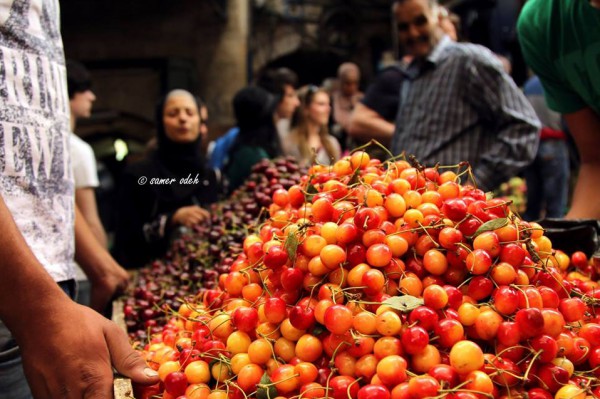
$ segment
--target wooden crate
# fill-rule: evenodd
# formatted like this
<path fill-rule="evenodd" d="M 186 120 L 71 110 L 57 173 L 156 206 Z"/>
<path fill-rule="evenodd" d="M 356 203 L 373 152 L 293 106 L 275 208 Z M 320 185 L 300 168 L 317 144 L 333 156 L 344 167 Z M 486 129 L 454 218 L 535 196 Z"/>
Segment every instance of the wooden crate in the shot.
<path fill-rule="evenodd" d="M 128 378 L 117 375 L 115 375 L 113 387 L 114 397 L 116 399 L 135 399 L 131 382 L 132 381 Z M 112 320 L 120 327 L 126 332 L 127 332 L 123 310 L 123 301 L 120 299 L 116 299 L 118 300 L 113 301 L 112 308 Z"/>

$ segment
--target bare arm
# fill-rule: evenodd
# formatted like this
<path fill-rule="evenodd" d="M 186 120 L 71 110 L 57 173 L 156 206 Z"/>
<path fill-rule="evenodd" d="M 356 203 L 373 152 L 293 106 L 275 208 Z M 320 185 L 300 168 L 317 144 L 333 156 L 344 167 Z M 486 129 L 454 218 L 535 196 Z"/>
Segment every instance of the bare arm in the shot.
<path fill-rule="evenodd" d="M 600 219 L 600 203 L 597 198 L 600 198 L 600 117 L 590 108 L 588 107 L 578 111 L 564 116 L 570 130 L 575 140 L 580 156 L 581 163 L 578 177 L 573 196 L 571 209 L 565 217 L 569 219 L 584 218 Z"/>
<path fill-rule="evenodd" d="M 94 398 L 112 397 L 112 383 L 113 377 L 111 364 L 120 372 L 141 383 L 155 383 L 158 377 L 146 368 L 144 361 L 130 346 L 126 335 L 119 327 L 90 309 L 77 304 L 69 299 L 56 284 L 35 257 L 24 240 L 2 198 L 0 196 L 0 223 L 4 232 L 0 237 L 0 316 L 12 333 L 20 346 L 26 375 L 34 397 L 45 398 L 65 397 L 65 393 L 69 392 L 69 397 Z"/>
<path fill-rule="evenodd" d="M 374 139 L 387 146 L 391 141 L 394 131 L 394 124 L 385 120 L 382 116 L 370 108 L 361 103 L 358 103 L 351 114 L 350 121 L 348 128 L 348 134 L 352 137 L 364 141 Z"/>
<path fill-rule="evenodd" d="M 90 306 L 94 309 L 101 312 L 114 294 L 118 291 L 124 289 L 127 285 L 129 276 L 127 272 L 120 266 L 115 261 L 105 247 L 99 243 L 86 222 L 78 207 L 76 207 L 75 224 L 75 239 L 76 249 L 75 258 L 78 263 L 90 281 L 91 287 L 91 300 Z"/>
<path fill-rule="evenodd" d="M 75 202 L 92 232 L 101 245 L 105 248 L 107 247 L 107 236 L 99 216 L 97 206 L 95 195 L 94 188 L 90 187 L 84 187 L 75 189 Z"/>

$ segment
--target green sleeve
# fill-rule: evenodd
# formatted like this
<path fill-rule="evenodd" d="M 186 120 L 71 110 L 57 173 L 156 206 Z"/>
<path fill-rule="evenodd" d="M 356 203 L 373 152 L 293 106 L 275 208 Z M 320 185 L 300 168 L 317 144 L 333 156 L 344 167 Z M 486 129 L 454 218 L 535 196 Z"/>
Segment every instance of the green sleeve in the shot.
<path fill-rule="evenodd" d="M 265 150 L 260 147 L 249 146 L 247 147 L 243 147 L 236 151 L 232 156 L 228 167 L 227 168 L 226 173 L 229 180 L 229 187 L 231 191 L 242 185 L 251 172 L 252 167 L 261 160 L 269 157 Z"/>
<path fill-rule="evenodd" d="M 566 79 L 556 68 L 555 61 L 549 56 L 553 45 L 553 36 L 561 32 L 552 33 L 548 22 L 550 10 L 545 7 L 543 2 L 531 0 L 524 7 L 518 19 L 517 27 L 519 40 L 526 63 L 538 76 L 543 85 L 546 101 L 550 108 L 563 114 L 574 112 L 586 107 L 585 102 L 570 86 Z"/>

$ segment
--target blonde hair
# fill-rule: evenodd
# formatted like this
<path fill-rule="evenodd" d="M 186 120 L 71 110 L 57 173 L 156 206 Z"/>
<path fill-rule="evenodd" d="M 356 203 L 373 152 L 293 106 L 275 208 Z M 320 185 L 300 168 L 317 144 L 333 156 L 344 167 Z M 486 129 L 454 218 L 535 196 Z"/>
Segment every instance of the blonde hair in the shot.
<path fill-rule="evenodd" d="M 290 134 L 290 140 L 298 149 L 300 157 L 305 160 L 309 160 L 313 164 L 316 158 L 316 152 L 308 146 L 309 122 L 305 112 L 311 105 L 317 93 L 324 93 L 330 98 L 329 94 L 325 89 L 312 85 L 303 87 L 299 91 L 299 96 L 301 100 L 301 104 L 298 108 L 294 120 L 295 122 Z M 330 159 L 336 160 L 337 154 L 335 149 L 331 141 L 332 136 L 330 134 L 328 124 L 319 126 L 319 137 L 322 145 Z"/>

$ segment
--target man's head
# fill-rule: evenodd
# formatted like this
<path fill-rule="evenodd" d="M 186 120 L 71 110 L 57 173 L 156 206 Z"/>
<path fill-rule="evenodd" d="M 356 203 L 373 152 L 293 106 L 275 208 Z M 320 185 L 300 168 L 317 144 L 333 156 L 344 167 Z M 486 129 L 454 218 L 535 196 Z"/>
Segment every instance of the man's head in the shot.
<path fill-rule="evenodd" d="M 341 64 L 338 69 L 337 73 L 338 77 L 340 90 L 343 96 L 350 97 L 354 95 L 358 92 L 359 88 L 360 78 L 360 71 L 359 67 L 355 64 L 350 62 L 346 62 Z"/>
<path fill-rule="evenodd" d="M 95 94 L 91 90 L 91 79 L 89 71 L 79 62 L 71 60 L 67 60 L 66 64 L 67 72 L 68 93 L 70 101 L 70 106 L 72 117 L 77 118 L 86 118 L 91 115 L 92 105 L 96 98 Z"/>
<path fill-rule="evenodd" d="M 426 58 L 432 51 L 439 41 L 443 34 L 440 27 L 439 14 L 439 5 L 437 0 L 396 0 L 393 5 L 392 11 L 396 20 L 399 42 L 407 54 L 417 58 Z"/>
<path fill-rule="evenodd" d="M 591 5 L 596 8 L 600 9 L 600 0 L 589 0 L 590 4 Z"/>
<path fill-rule="evenodd" d="M 297 75 L 290 69 L 284 67 L 276 69 L 270 69 L 264 72 L 256 84 L 276 96 L 278 103 L 275 112 L 276 119 L 290 119 L 293 115 L 295 110 L 301 104 L 295 89 L 298 81 Z"/>

